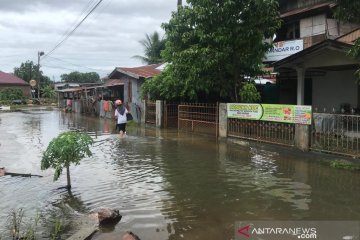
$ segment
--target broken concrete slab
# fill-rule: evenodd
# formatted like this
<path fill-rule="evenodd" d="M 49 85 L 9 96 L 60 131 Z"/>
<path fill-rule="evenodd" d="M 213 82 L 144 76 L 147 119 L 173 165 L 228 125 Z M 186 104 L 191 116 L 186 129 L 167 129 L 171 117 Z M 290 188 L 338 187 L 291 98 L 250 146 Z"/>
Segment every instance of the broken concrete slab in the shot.
<path fill-rule="evenodd" d="M 78 231 L 66 240 L 87 240 L 91 239 L 92 236 L 98 231 L 98 227 L 95 225 L 91 226 L 88 226 L 84 227 Z"/>

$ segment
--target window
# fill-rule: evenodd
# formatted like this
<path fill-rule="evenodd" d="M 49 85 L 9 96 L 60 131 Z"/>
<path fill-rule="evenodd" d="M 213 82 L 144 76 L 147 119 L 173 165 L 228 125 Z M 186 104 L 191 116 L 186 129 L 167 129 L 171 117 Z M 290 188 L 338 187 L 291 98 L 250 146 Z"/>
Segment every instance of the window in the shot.
<path fill-rule="evenodd" d="M 300 26 L 299 21 L 295 21 L 297 22 L 286 23 L 281 27 L 277 34 L 277 36 L 275 40 L 275 42 L 289 40 L 299 39 L 300 37 Z"/>

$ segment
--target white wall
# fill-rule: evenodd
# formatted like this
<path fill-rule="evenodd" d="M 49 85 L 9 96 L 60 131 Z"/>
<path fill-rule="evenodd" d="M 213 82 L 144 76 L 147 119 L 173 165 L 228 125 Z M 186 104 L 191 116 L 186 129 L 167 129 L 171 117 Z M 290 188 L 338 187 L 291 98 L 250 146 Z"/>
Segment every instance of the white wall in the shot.
<path fill-rule="evenodd" d="M 313 105 L 312 103 L 313 109 L 318 108 L 318 111 L 322 112 L 324 107 L 327 109 L 327 113 L 331 111 L 334 106 L 337 111 L 341 110 L 340 109 L 340 103 L 350 103 L 352 107 L 357 107 L 358 86 L 355 81 L 356 80 L 354 74 L 355 70 L 351 71 L 330 71 L 323 77 L 313 77 L 312 80 L 313 91 L 312 95 Z"/>

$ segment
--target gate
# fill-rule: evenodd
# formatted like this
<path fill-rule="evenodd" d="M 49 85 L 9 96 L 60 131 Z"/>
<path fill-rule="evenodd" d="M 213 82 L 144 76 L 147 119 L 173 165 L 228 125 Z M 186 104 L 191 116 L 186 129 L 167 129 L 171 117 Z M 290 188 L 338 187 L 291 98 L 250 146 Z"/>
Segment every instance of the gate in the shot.
<path fill-rule="evenodd" d="M 326 152 L 334 153 L 356 157 L 360 157 L 360 116 L 356 115 L 333 114 L 323 113 L 313 113 L 313 122 L 311 130 L 311 149 Z"/>
<path fill-rule="evenodd" d="M 146 107 L 145 116 L 145 123 L 154 124 L 156 124 L 156 102 L 152 101 L 150 101 L 146 100 L 145 103 Z"/>
<path fill-rule="evenodd" d="M 228 120 L 228 136 L 233 137 L 256 141 L 289 146 L 295 146 L 295 124 L 284 123 L 263 121 L 238 119 L 230 118 Z"/>
<path fill-rule="evenodd" d="M 218 134 L 218 104 L 179 104 L 178 107 L 178 129 L 181 130 L 209 134 L 215 135 L 217 138 Z"/>
<path fill-rule="evenodd" d="M 167 128 L 177 128 L 178 126 L 178 105 L 180 104 L 172 103 L 167 103 L 165 100 L 164 105 L 164 127 Z"/>

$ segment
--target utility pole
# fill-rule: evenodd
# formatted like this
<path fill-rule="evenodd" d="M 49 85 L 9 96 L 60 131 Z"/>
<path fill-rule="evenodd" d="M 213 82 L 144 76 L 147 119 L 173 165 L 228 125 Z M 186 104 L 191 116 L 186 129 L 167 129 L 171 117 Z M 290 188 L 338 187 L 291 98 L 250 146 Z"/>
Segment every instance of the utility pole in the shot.
<path fill-rule="evenodd" d="M 42 51 L 38 51 L 38 70 L 37 68 L 38 72 L 38 98 L 40 101 L 40 83 L 41 79 L 40 70 L 40 57 L 44 55 L 44 52 Z"/>
<path fill-rule="evenodd" d="M 178 0 L 177 6 L 180 7 L 178 6 L 182 6 L 182 0 Z"/>

